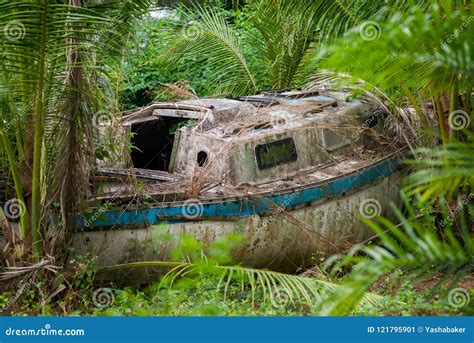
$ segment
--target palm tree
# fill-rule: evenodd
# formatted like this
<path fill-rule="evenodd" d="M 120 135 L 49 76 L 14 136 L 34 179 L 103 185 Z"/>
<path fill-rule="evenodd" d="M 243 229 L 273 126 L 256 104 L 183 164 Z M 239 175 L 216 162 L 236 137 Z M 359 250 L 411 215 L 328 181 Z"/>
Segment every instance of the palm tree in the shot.
<path fill-rule="evenodd" d="M 284 0 L 272 1 L 265 0 L 250 3 L 248 11 L 250 16 L 245 30 L 237 30 L 231 26 L 223 15 L 216 10 L 199 7 L 185 10 L 181 12 L 188 23 L 181 29 L 182 33 L 165 52 L 162 57 L 169 66 L 178 59 L 185 57 L 197 59 L 205 57 L 206 61 L 199 68 L 210 68 L 214 82 L 214 92 L 230 92 L 236 95 L 255 93 L 261 87 L 284 88 L 292 85 L 305 57 L 311 50 L 317 34 L 315 23 L 308 17 L 303 14 L 303 8 L 288 6 Z"/>
<path fill-rule="evenodd" d="M 54 203 L 59 204 L 64 230 L 70 232 L 74 213 L 82 203 L 81 196 L 86 193 L 91 159 L 91 143 L 93 114 L 99 109 L 97 104 L 101 101 L 98 81 L 107 58 L 120 48 L 122 33 L 128 29 L 130 21 L 142 14 L 150 5 L 150 1 L 90 1 L 86 3 L 80 0 L 56 1 L 47 0 L 19 1 L 2 1 L 0 3 L 0 45 L 3 57 L 0 61 L 0 100 L 1 106 L 0 133 L 15 185 L 17 199 L 21 206 L 21 238 L 32 246 L 37 258 L 43 253 L 44 235 L 43 231 L 50 220 L 48 212 Z"/>
<path fill-rule="evenodd" d="M 435 201 L 440 195 L 449 198 L 455 197 L 459 189 L 472 187 L 472 125 L 472 87 L 474 72 L 473 66 L 474 54 L 468 43 L 474 32 L 474 10 L 463 1 L 441 1 L 426 8 L 413 5 L 409 11 L 397 11 L 382 22 L 371 21 L 369 27 L 362 25 L 354 29 L 328 47 L 325 59 L 321 62 L 322 66 L 339 73 L 343 73 L 346 80 L 348 74 L 352 76 L 354 81 L 364 80 L 366 87 L 384 90 L 395 103 L 402 104 L 408 102 L 412 105 L 425 128 L 439 129 L 439 135 L 445 145 L 441 148 L 419 150 L 417 161 L 410 161 L 418 170 L 406 181 L 411 195 L 422 192 L 421 201 Z M 435 110 L 437 118 L 434 125 L 426 108 L 429 101 Z"/>
<path fill-rule="evenodd" d="M 318 65 L 312 57 L 320 52 L 321 46 L 349 29 L 359 25 L 376 14 L 383 18 L 387 17 L 388 7 L 385 1 L 349 1 L 345 0 L 331 1 L 257 0 L 248 3 L 244 10 L 248 18 L 244 27 L 236 28 L 220 11 L 198 7 L 188 9 L 180 12 L 188 23 L 179 28 L 182 33 L 162 56 L 163 60 L 169 65 L 184 57 L 203 60 L 199 68 L 210 69 L 215 86 L 212 92 L 229 92 L 237 95 L 252 94 L 263 88 L 283 88 L 304 86 L 311 75 L 316 72 Z M 390 10 L 405 9 L 409 6 L 405 1 L 396 1 L 390 5 Z M 419 1 L 420 7 L 426 1 Z"/>
<path fill-rule="evenodd" d="M 373 221 L 364 220 L 377 234 L 380 241 L 376 244 L 357 246 L 332 267 L 333 272 L 339 272 L 342 268 L 351 267 L 352 272 L 347 276 L 345 285 L 353 291 L 342 301 L 334 296 L 324 304 L 324 314 L 343 314 L 351 311 L 350 303 L 357 304 L 360 299 L 380 278 L 397 270 L 401 270 L 419 279 L 439 272 L 442 284 L 451 279 L 451 288 L 464 275 L 472 272 L 474 249 L 472 230 L 473 207 L 470 203 L 472 199 L 473 169 L 472 153 L 474 136 L 470 127 L 472 105 L 473 53 L 468 42 L 473 33 L 473 9 L 463 1 L 440 1 L 427 7 L 411 6 L 408 11 L 397 11 L 385 19 L 373 20 L 354 28 L 329 46 L 320 65 L 342 74 L 346 82 L 349 74 L 356 83 L 363 79 L 368 90 L 381 89 L 398 105 L 408 101 L 414 107 L 421 123 L 428 127 L 431 121 L 425 108 L 427 101 L 431 101 L 437 115 L 437 123 L 443 146 L 418 150 L 417 159 L 409 162 L 417 169 L 408 177 L 406 185 L 411 197 L 402 194 L 406 215 L 394 207 L 400 225 L 383 218 L 377 218 Z M 328 77 L 335 80 L 340 78 L 338 74 Z M 328 264 L 332 264 L 337 257 L 333 257 Z"/>
<path fill-rule="evenodd" d="M 469 122 L 468 114 L 471 110 L 471 101 L 474 53 L 468 43 L 474 33 L 473 16 L 473 9 L 463 1 L 450 1 L 442 0 L 428 7 L 413 6 L 407 11 L 397 11 L 384 21 L 375 16 L 373 21 L 363 23 L 347 34 L 328 49 L 326 59 L 321 63 L 324 67 L 337 72 L 348 73 L 358 80 L 363 80 L 371 87 L 376 87 L 385 91 L 402 102 L 408 99 L 416 111 L 421 123 L 428 127 L 429 121 L 423 108 L 425 99 L 431 99 L 438 116 L 437 122 L 442 140 L 446 143 L 459 127 L 453 127 L 457 121 Z M 453 113 L 449 118 L 444 117 L 446 112 Z M 465 118 L 453 118 L 461 116 Z"/>

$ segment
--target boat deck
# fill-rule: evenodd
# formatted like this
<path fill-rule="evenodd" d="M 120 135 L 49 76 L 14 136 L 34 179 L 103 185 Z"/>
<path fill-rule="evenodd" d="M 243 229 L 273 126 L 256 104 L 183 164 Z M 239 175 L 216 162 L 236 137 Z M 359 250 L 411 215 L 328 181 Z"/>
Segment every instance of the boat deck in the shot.
<path fill-rule="evenodd" d="M 105 169 L 98 172 L 94 177 L 96 181 L 100 180 L 102 185 L 91 203 L 92 207 L 99 207 L 105 203 L 112 203 L 119 206 L 125 206 L 129 209 L 145 204 L 162 206 L 168 204 L 189 199 L 198 199 L 202 201 L 220 201 L 235 198 L 259 198 L 263 196 L 278 194 L 294 189 L 303 188 L 313 184 L 323 183 L 332 179 L 362 170 L 378 161 L 391 158 L 398 153 L 394 147 L 380 147 L 385 153 L 364 150 L 363 154 L 355 152 L 349 156 L 334 156 L 333 160 L 325 165 L 303 170 L 293 177 L 255 185 L 245 183 L 234 186 L 225 182 L 217 183 L 207 183 L 204 176 L 198 175 L 192 180 L 183 176 L 156 171 L 135 169 Z M 392 149 L 391 155 L 386 153 Z"/>

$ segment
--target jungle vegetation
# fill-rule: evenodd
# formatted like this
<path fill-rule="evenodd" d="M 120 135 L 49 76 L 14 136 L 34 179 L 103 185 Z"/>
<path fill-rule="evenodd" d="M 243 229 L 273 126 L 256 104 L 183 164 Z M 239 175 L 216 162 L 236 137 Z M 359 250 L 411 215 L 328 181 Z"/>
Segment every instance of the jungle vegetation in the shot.
<path fill-rule="evenodd" d="M 158 15 L 153 0 L 49 0 L 0 1 L 0 202 L 16 208 L 21 226 L 20 235 L 5 235 L 7 243 L 0 261 L 0 308 L 8 314 L 203 315 L 289 315 L 406 314 L 445 315 L 473 314 L 474 224 L 474 133 L 473 129 L 474 9 L 468 0 L 365 1 L 361 0 L 289 0 L 207 1 L 168 8 L 165 16 Z M 172 268 L 172 272 L 146 288 L 114 287 L 115 305 L 103 309 L 90 301 L 94 291 L 95 261 L 88 257 L 71 261 L 67 272 L 63 270 L 76 214 L 84 210 L 89 190 L 89 174 L 105 149 L 122 149 L 116 144 L 98 140 L 97 120 L 104 113 L 111 118 L 120 116 L 122 111 L 156 102 L 220 94 L 249 95 L 266 89 L 307 87 L 310 83 L 352 88 L 355 94 L 370 93 L 391 109 L 392 118 L 405 131 L 413 156 L 406 162 L 411 168 L 402 192 L 403 206 L 395 209 L 398 220 L 393 222 L 381 217 L 364 221 L 379 237 L 335 256 L 327 256 L 310 270 L 291 275 L 242 267 L 229 260 L 229 251 L 239 238 L 230 236 L 205 254 L 201 243 L 184 236 L 175 261 L 163 263 Z M 33 272 L 35 285 L 16 298 L 17 286 L 30 280 Z M 56 296 L 55 306 L 46 300 Z"/>

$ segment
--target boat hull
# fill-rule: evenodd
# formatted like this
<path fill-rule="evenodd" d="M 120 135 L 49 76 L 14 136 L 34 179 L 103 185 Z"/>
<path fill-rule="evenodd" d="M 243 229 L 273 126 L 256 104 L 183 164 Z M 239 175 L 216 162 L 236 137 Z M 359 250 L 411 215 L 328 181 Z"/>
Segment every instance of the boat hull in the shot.
<path fill-rule="evenodd" d="M 97 220 L 97 226 L 86 228 L 75 234 L 73 244 L 76 254 L 97 256 L 97 263 L 99 268 L 145 261 L 169 261 L 172 253 L 180 244 L 180 238 L 186 235 L 194 237 L 206 247 L 231 234 L 239 234 L 243 239 L 232 251 L 232 258 L 237 262 L 250 267 L 271 269 L 286 272 L 292 272 L 310 265 L 331 254 L 342 251 L 373 236 L 373 232 L 361 221 L 361 217 L 371 218 L 380 215 L 391 218 L 390 203 L 399 204 L 400 173 L 396 162 L 389 160 L 352 175 L 347 175 L 321 185 L 294 190 L 254 200 L 230 200 L 217 203 L 200 203 L 190 211 L 182 206 L 179 214 L 171 208 L 157 208 L 119 215 L 112 212 L 103 213 L 105 219 Z M 150 273 L 151 269 L 128 270 L 124 268 L 117 274 L 108 273 L 104 278 L 109 279 L 125 278 L 139 280 Z M 240 211 L 233 210 L 236 203 L 240 203 Z"/>

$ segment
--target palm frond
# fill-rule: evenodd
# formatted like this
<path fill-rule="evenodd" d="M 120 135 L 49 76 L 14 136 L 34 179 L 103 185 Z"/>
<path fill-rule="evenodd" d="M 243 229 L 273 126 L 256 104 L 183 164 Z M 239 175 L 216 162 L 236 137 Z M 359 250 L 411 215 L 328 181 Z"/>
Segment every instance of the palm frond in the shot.
<path fill-rule="evenodd" d="M 288 0 L 289 6 L 296 6 L 305 11 L 307 16 L 311 16 L 313 21 L 317 22 L 321 42 L 325 43 L 364 23 L 366 21 L 373 20 L 382 21 L 392 12 L 399 10 L 407 10 L 410 6 L 410 2 L 399 0 L 392 1 L 388 4 L 385 0 L 365 1 L 339 0 L 331 1 L 323 1 L 313 0 L 304 2 L 300 1 Z M 413 4 L 424 9 L 429 2 L 421 0 Z"/>
<path fill-rule="evenodd" d="M 342 284 L 350 290 L 346 300 L 334 298 L 327 301 L 323 314 L 339 315 L 349 313 L 353 307 L 372 286 L 377 281 L 384 276 L 399 270 L 415 276 L 420 280 L 434 273 L 440 273 L 443 277 L 440 282 L 445 282 L 449 279 L 456 280 L 473 270 L 474 264 L 474 240 L 472 232 L 472 218 L 474 206 L 459 199 L 458 204 L 460 209 L 456 216 L 447 209 L 446 205 L 441 207 L 441 218 L 438 223 L 430 211 L 418 212 L 420 208 L 414 207 L 410 198 L 402 193 L 402 198 L 408 214 L 407 218 L 397 207 L 391 206 L 399 219 L 400 225 L 395 224 L 387 219 L 379 217 L 372 221 L 362 218 L 364 222 L 373 229 L 380 239 L 379 244 L 357 246 L 349 253 L 338 260 L 334 258 L 327 262 L 327 266 L 331 266 L 333 272 L 338 272 L 341 268 L 352 266 L 352 270 Z M 437 231 L 437 224 L 442 228 Z"/>
<path fill-rule="evenodd" d="M 223 272 L 219 285 L 224 285 L 224 298 L 229 287 L 233 282 L 237 282 L 241 288 L 250 287 L 252 296 L 252 301 L 255 302 L 255 294 L 259 289 L 263 294 L 263 298 L 273 304 L 278 304 L 282 295 L 286 298 L 285 301 L 290 305 L 304 305 L 309 307 L 313 312 L 318 310 L 321 303 L 326 299 L 337 294 L 343 296 L 348 293 L 345 287 L 332 282 L 302 276 L 285 274 L 273 271 L 248 268 L 237 266 L 221 266 Z M 373 294 L 368 293 L 361 298 L 361 303 L 368 306 L 374 306 L 380 298 Z"/>
<path fill-rule="evenodd" d="M 417 94 L 423 93 L 427 98 L 452 91 L 453 85 L 457 83 L 460 94 L 469 90 L 472 76 L 472 66 L 473 54 L 472 49 L 467 48 L 465 42 L 474 34 L 473 25 L 467 25 L 473 13 L 472 8 L 466 7 L 460 2 L 456 3 L 443 1 L 441 5 L 423 6 L 412 6 L 409 11 L 401 11 L 393 13 L 383 22 L 372 22 L 373 28 L 378 34 L 369 37 L 364 34 L 364 26 L 358 26 L 346 33 L 345 37 L 337 41 L 327 50 L 331 57 L 324 61 L 323 65 L 329 69 L 347 73 L 364 80 L 386 91 L 396 91 L 402 82 Z M 463 29 L 459 30 L 459 25 L 463 25 Z"/>
<path fill-rule="evenodd" d="M 311 51 L 317 37 L 317 24 L 313 17 L 307 15 L 303 8 L 293 5 L 286 0 L 272 1 L 262 0 L 251 6 L 251 15 L 249 19 L 252 29 L 248 31 L 248 42 L 255 50 L 259 58 L 266 66 L 267 76 L 273 88 L 284 88 L 291 87 L 297 71 L 302 68 L 302 63 L 307 62 L 305 58 Z M 300 83 L 304 83 L 305 80 L 300 73 Z"/>
<path fill-rule="evenodd" d="M 162 57 L 168 66 L 183 56 L 187 56 L 194 59 L 202 59 L 205 65 L 215 71 L 215 83 L 213 91 L 217 93 L 229 92 L 238 95 L 252 93 L 256 92 L 257 86 L 253 74 L 248 67 L 246 59 L 243 54 L 239 39 L 232 29 L 221 15 L 212 10 L 199 7 L 194 11 L 184 11 L 183 14 L 189 21 L 182 29 L 182 34 L 164 53 Z"/>
<path fill-rule="evenodd" d="M 76 0 L 58 2 L 38 1 L 0 1 L 0 27 L 3 33 L 0 37 L 0 48 L 2 52 L 0 63 L 0 92 L 8 92 L 10 107 L 1 113 L 1 120 L 14 117 L 18 118 L 13 130 L 2 131 L 2 133 L 13 137 L 18 144 L 8 148 L 14 151 L 10 164 L 18 165 L 24 175 L 16 184 L 27 180 L 24 185 L 16 185 L 17 189 L 23 188 L 25 195 L 26 210 L 31 212 L 31 232 L 25 240 L 33 240 L 37 256 L 43 247 L 40 243 L 44 235 L 46 212 L 51 209 L 51 204 L 60 198 L 63 218 L 69 217 L 64 226 L 71 229 L 71 219 L 81 200 L 83 185 L 88 185 L 86 172 L 88 168 L 76 168 L 87 161 L 87 156 L 91 156 L 92 114 L 96 111 L 98 94 L 102 93 L 96 80 L 101 68 L 114 51 L 121 49 L 121 41 L 116 37 L 123 37 L 131 21 L 141 15 L 150 6 L 150 1 L 141 0 L 133 2 L 121 0 L 84 2 Z"/>
<path fill-rule="evenodd" d="M 349 294 L 350 289 L 336 283 L 322 279 L 312 278 L 303 276 L 286 274 L 268 270 L 254 269 L 236 265 L 228 265 L 224 266 L 215 264 L 203 255 L 201 260 L 196 262 L 138 262 L 112 266 L 99 270 L 98 274 L 116 273 L 116 271 L 145 268 L 149 268 L 168 272 L 164 275 L 155 291 L 162 289 L 172 289 L 176 283 L 183 279 L 192 280 L 211 279 L 215 280 L 215 288 L 221 292 L 224 300 L 228 297 L 229 289 L 236 284 L 240 289 L 249 291 L 252 304 L 257 301 L 257 294 L 261 295 L 264 302 L 271 304 L 280 304 L 283 297 L 286 305 L 306 306 L 314 312 L 318 312 L 322 303 L 327 299 L 336 295 L 344 297 Z M 374 294 L 368 293 L 359 298 L 359 303 L 365 306 L 374 306 L 382 299 Z"/>
<path fill-rule="evenodd" d="M 336 294 L 343 296 L 349 294 L 345 286 L 325 280 L 281 273 L 273 271 L 250 268 L 239 266 L 234 266 L 206 265 L 204 271 L 201 265 L 188 264 L 185 271 L 179 268 L 172 270 L 163 280 L 162 285 L 167 285 L 167 287 L 172 287 L 173 283 L 182 277 L 194 278 L 198 275 L 201 277 L 210 277 L 218 280 L 216 286 L 223 294 L 225 300 L 232 285 L 237 285 L 241 290 L 250 290 L 252 305 L 256 302 L 256 294 L 260 294 L 264 302 L 271 304 L 277 304 L 281 301 L 281 297 L 285 297 L 285 303 L 289 305 L 298 306 L 306 306 L 314 312 L 320 311 L 319 307 L 326 299 L 330 298 Z M 374 306 L 380 298 L 374 294 L 366 293 L 359 299 L 359 303 L 368 306 Z"/>
<path fill-rule="evenodd" d="M 406 188 L 409 194 L 421 194 L 420 201 L 428 201 L 433 202 L 442 196 L 452 199 L 460 189 L 469 192 L 473 192 L 474 178 L 474 157 L 472 153 L 474 146 L 474 133 L 466 131 L 464 135 L 468 138 L 466 142 L 455 142 L 433 149 L 420 149 L 416 160 L 406 161 L 415 166 L 416 170 L 406 179 Z"/>

